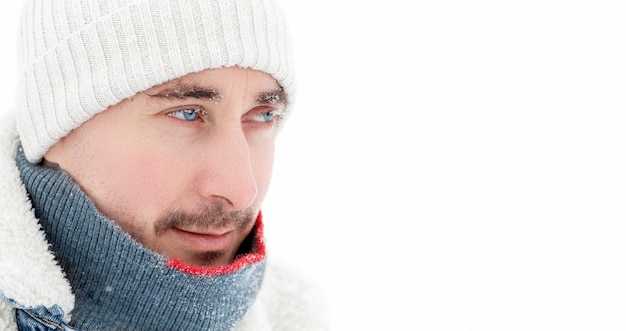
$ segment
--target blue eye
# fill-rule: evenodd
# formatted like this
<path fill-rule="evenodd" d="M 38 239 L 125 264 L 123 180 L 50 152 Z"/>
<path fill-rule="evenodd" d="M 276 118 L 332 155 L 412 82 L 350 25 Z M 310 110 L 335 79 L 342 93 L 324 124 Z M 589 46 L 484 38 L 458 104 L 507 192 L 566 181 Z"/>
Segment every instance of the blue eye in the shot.
<path fill-rule="evenodd" d="M 201 111 L 198 109 L 182 109 L 180 110 L 171 112 L 166 115 L 170 116 L 186 121 L 193 121 L 197 120 Z"/>
<path fill-rule="evenodd" d="M 273 110 L 272 111 L 262 112 L 255 115 L 255 118 L 260 122 L 270 122 L 274 120 L 275 118 L 279 118 L 282 116 L 277 111 Z"/>

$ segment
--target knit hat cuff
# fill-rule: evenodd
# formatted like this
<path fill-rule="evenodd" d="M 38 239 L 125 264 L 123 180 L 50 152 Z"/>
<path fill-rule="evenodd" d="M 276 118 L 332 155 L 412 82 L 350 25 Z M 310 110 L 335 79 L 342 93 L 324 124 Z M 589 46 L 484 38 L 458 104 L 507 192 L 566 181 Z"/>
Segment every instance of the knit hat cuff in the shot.
<path fill-rule="evenodd" d="M 18 129 L 27 159 L 34 163 L 39 162 L 47 150 L 60 139 L 96 114 L 121 101 L 149 88 L 190 73 L 212 68 L 239 66 L 266 72 L 274 77 L 288 95 L 293 94 L 293 79 L 290 67 L 289 41 L 283 17 L 273 3 L 263 0 L 236 1 L 230 0 L 207 1 L 203 0 L 173 1 L 167 0 L 143 0 L 127 2 L 120 7 L 110 9 L 94 8 L 92 1 L 76 1 L 74 6 L 59 5 L 53 1 L 30 1 L 25 9 L 22 31 L 22 41 L 24 66 L 18 89 L 18 125 Z M 51 19 L 43 19 L 40 15 L 50 15 Z"/>

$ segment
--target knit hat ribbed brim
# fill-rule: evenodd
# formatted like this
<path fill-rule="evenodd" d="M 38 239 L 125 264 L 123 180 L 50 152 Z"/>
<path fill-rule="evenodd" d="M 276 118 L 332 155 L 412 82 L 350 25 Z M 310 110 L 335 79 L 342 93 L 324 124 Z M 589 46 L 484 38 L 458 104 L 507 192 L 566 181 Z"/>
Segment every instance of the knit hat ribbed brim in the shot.
<path fill-rule="evenodd" d="M 34 163 L 39 162 L 47 150 L 60 139 L 96 114 L 121 101 L 149 88 L 190 73 L 212 68 L 239 66 L 262 71 L 274 77 L 288 95 L 293 94 L 293 81 L 289 40 L 283 16 L 274 3 L 268 0 L 28 0 L 24 9 L 20 44 L 21 77 L 18 87 L 17 127 L 28 160 Z"/>

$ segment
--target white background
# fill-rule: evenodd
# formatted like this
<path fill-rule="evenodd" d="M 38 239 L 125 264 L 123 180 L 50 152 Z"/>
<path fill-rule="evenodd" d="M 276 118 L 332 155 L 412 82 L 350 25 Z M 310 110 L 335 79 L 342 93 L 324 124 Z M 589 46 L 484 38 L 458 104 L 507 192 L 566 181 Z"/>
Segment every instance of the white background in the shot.
<path fill-rule="evenodd" d="M 273 185 L 265 209 L 268 244 L 273 258 L 285 260 L 321 286 L 328 303 L 333 330 L 626 330 L 626 155 L 626 11 L 619 1 L 588 0 L 470 1 L 341 0 L 281 1 L 293 31 L 298 87 L 296 108 L 280 137 Z M 3 38 L 1 96 L 3 108 L 7 111 L 14 105 L 16 24 L 19 2 L 6 2 L 0 12 Z"/>

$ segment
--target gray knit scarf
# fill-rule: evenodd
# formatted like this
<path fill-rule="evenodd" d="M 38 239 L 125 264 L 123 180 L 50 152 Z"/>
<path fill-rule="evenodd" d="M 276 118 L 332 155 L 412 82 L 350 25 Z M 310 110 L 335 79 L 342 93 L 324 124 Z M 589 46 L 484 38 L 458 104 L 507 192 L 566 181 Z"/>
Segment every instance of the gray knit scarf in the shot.
<path fill-rule="evenodd" d="M 228 330 L 233 328 L 242 318 L 256 297 L 262 281 L 265 267 L 265 250 L 262 235 L 262 223 L 260 217 L 249 239 L 249 250 L 238 256 L 233 264 L 222 268 L 199 268 L 182 266 L 142 246 L 96 209 L 94 203 L 84 194 L 76 183 L 62 170 L 30 164 L 20 148 L 17 159 L 21 175 L 52 250 L 69 281 L 76 297 L 76 307 L 72 312 L 71 326 L 89 331 L 162 330 Z"/>

